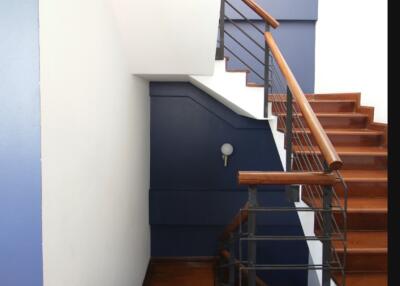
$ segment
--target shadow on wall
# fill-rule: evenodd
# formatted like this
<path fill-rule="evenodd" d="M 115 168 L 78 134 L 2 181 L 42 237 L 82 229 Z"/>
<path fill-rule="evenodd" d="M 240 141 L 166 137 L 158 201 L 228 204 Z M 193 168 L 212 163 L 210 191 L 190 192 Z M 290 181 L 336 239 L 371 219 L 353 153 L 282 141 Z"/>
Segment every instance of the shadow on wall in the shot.
<path fill-rule="evenodd" d="M 236 175 L 238 170 L 282 170 L 280 159 L 269 126 L 266 122 L 251 119 L 237 115 L 229 109 L 189 83 L 160 83 L 154 82 L 150 84 L 151 104 L 151 175 L 150 204 L 151 248 L 152 256 L 215 256 L 217 247 L 217 237 L 247 200 L 247 188 L 237 186 Z M 307 263 L 308 259 L 307 245 L 302 242 L 265 242 L 259 245 L 258 262 L 267 263 Z M 292 213 L 263 215 L 258 218 L 259 227 L 258 232 L 265 234 L 303 234 L 297 214 Z M 306 285 L 307 273 L 300 271 L 282 276 L 282 272 L 269 274 L 265 281 L 276 282 L 280 285 Z M 259 188 L 267 192 L 260 191 L 259 201 L 261 205 L 288 205 L 281 187 Z M 224 167 L 220 148 L 223 143 L 232 143 L 235 152 L 229 157 L 228 166 Z"/>

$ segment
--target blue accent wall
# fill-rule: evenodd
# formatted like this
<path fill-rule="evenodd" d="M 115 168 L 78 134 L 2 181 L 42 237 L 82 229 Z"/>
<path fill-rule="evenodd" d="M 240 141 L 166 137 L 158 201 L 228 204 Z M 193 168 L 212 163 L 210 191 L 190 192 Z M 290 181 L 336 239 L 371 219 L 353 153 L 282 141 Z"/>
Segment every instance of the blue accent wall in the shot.
<path fill-rule="evenodd" d="M 302 88 L 307 93 L 313 93 L 315 84 L 315 27 L 318 15 L 318 0 L 260 0 L 256 2 L 263 7 L 280 21 L 280 26 L 276 29 L 270 29 L 281 50 Z M 248 53 L 235 42 L 230 36 L 225 34 L 225 45 L 252 67 L 258 73 L 263 76 L 264 72 L 264 67 Z M 264 60 L 264 55 L 263 51 L 249 39 L 229 21 L 225 21 L 225 28 L 228 33 L 232 35 L 248 48 L 263 62 Z M 249 24 L 241 20 L 241 17 L 226 4 L 226 14 L 233 19 L 234 23 L 255 39 L 257 43 L 263 47 L 265 43 L 263 35 Z M 240 0 L 230 1 L 237 8 L 255 25 L 263 31 L 265 30 L 265 24 L 256 13 L 255 13 Z M 234 57 L 227 49 L 224 54 L 231 58 L 228 64 L 228 68 L 246 68 L 243 64 Z M 250 72 L 249 78 L 250 82 L 263 83 L 263 80 L 258 77 L 254 72 Z"/>
<path fill-rule="evenodd" d="M 318 19 L 318 0 L 256 0 L 257 4 L 264 8 L 268 12 L 275 18 L 280 21 L 295 20 L 314 20 L 314 21 Z M 260 19 L 260 17 L 256 14 L 241 0 L 228 0 L 231 4 L 238 8 L 247 18 L 254 20 Z M 232 11 L 228 7 L 227 12 L 229 17 L 235 19 L 239 19 L 238 15 Z"/>
<path fill-rule="evenodd" d="M 11 1 L 0 1 L 0 146 L 0 285 L 9 286 L 37 286 L 42 285 L 42 249 L 41 226 L 41 175 L 40 152 L 40 107 L 39 84 L 39 67 L 38 0 L 13 0 Z"/>
<path fill-rule="evenodd" d="M 247 200 L 248 195 L 246 187 L 238 187 L 236 177 L 238 170 L 283 170 L 271 131 L 267 122 L 254 120 L 238 115 L 205 93 L 189 83 L 166 83 L 154 82 L 150 84 L 151 104 L 151 171 L 150 194 L 151 256 L 216 256 L 217 246 L 217 239 L 221 232 Z M 297 241 L 289 242 L 268 242 L 258 243 L 259 262 L 268 263 L 308 263 L 308 251 L 306 243 Z M 303 234 L 297 214 L 289 213 L 262 215 L 258 217 L 259 227 L 257 231 L 264 234 Z M 264 187 L 260 188 L 259 201 L 262 206 L 287 206 L 291 204 L 286 200 L 282 187 Z M 306 271 L 297 271 L 284 276 L 280 273 L 270 273 L 264 278 L 273 285 L 306 285 L 307 275 Z M 228 167 L 224 168 L 220 148 L 226 141 L 234 145 L 234 153 L 229 157 Z"/>

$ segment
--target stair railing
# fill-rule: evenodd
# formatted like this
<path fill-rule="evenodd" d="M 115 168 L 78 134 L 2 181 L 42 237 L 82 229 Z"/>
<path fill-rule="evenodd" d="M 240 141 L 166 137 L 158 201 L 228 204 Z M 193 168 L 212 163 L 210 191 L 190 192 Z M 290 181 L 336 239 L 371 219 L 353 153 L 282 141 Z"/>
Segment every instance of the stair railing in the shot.
<path fill-rule="evenodd" d="M 249 199 L 220 237 L 220 258 L 227 263 L 221 263 L 220 270 L 228 271 L 219 278 L 228 285 L 242 284 L 244 277 L 248 286 L 267 285 L 257 275 L 257 271 L 270 270 L 316 270 L 321 272 L 321 285 L 330 286 L 332 277 L 341 275 L 341 279 L 335 279 L 336 284 L 345 285 L 345 271 L 347 243 L 347 221 L 346 217 L 348 189 L 339 171 L 343 164 L 325 131 L 320 123 L 304 93 L 270 32 L 270 27 L 276 28 L 280 25 L 274 18 L 252 0 L 241 0 L 265 21 L 265 32 L 245 17 L 243 13 L 228 0 L 222 0 L 219 30 L 219 45 L 216 59 L 224 59 L 225 50 L 264 82 L 264 111 L 265 117 L 272 114 L 278 116 L 278 128 L 285 133 L 285 147 L 286 153 L 285 172 L 238 172 L 238 185 L 248 185 Z M 291 240 L 322 241 L 322 262 L 304 265 L 267 265 L 257 264 L 257 243 L 268 240 Z M 256 216 L 263 212 L 313 212 L 315 219 L 315 234 L 303 236 L 267 236 L 256 233 Z M 257 200 L 257 186 L 264 185 L 283 185 L 288 198 L 291 202 L 297 202 L 301 191 L 301 197 L 309 205 L 305 207 L 261 207 Z M 226 15 L 226 7 L 240 16 L 242 21 L 252 26 L 263 38 L 263 45 Z M 238 51 L 226 44 L 225 35 L 229 37 L 237 46 L 263 66 L 264 71 L 263 75 L 241 57 Z M 225 23 L 229 23 L 244 35 L 256 48 L 264 53 L 264 60 L 260 59 L 254 49 L 248 47 L 225 28 Z M 243 255 L 241 245 L 247 242 L 247 255 Z M 238 260 L 236 253 L 235 241 L 239 243 Z M 247 232 L 243 231 L 243 225 L 247 225 Z M 336 249 L 342 249 L 341 254 L 337 253 Z M 342 193 L 342 200 L 338 194 Z"/>
<path fill-rule="evenodd" d="M 265 31 L 269 31 L 271 27 L 275 29 L 279 26 L 279 22 L 274 18 L 255 2 L 252 0 L 241 0 L 263 19 L 265 23 L 265 28 L 263 31 L 253 23 L 236 7 L 228 0 L 222 0 L 221 4 L 219 26 L 219 36 L 218 45 L 216 53 L 216 60 L 224 60 L 225 50 L 229 51 L 230 54 L 243 64 L 259 78 L 264 82 L 264 117 L 268 117 L 268 103 L 270 78 L 269 64 L 270 55 L 268 46 L 264 44 L 262 45 L 257 42 L 257 40 L 235 23 L 236 22 L 226 14 L 226 7 L 241 17 L 245 22 L 249 24 L 263 37 Z M 241 58 L 238 54 L 234 52 L 232 47 L 227 47 L 225 39 L 225 35 L 227 36 L 244 50 L 265 68 L 263 74 L 254 69 Z M 234 35 L 225 29 L 225 21 L 231 24 L 244 35 L 264 53 L 264 59 L 260 59 L 257 55 L 235 38 Z"/>

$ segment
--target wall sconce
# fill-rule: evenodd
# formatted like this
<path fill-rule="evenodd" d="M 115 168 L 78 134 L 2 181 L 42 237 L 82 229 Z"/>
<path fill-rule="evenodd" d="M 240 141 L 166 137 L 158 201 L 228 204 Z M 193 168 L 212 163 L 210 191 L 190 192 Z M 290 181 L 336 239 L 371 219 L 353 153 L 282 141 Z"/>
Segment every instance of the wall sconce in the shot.
<path fill-rule="evenodd" d="M 233 147 L 232 145 L 228 143 L 224 143 L 221 147 L 222 157 L 224 161 L 224 167 L 227 167 L 228 157 L 229 156 L 233 153 Z"/>

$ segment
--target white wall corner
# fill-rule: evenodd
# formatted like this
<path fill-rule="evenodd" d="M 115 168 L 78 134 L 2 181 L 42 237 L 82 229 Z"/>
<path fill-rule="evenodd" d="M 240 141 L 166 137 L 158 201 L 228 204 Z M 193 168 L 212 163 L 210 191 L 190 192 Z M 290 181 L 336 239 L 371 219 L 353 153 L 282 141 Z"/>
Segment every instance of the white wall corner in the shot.
<path fill-rule="evenodd" d="M 149 0 L 145 1 L 137 0 L 106 0 L 111 2 L 118 29 L 129 64 L 130 73 L 140 75 L 153 75 L 164 76 L 168 75 L 179 76 L 191 74 L 209 75 L 213 72 L 218 32 L 218 26 L 220 7 L 220 1 L 204 0 L 200 1 L 194 0 L 171 0 L 167 1 L 161 0 Z"/>
<path fill-rule="evenodd" d="M 316 25 L 316 79 L 315 92 L 320 93 L 351 92 L 361 92 L 361 104 L 375 108 L 375 121 L 387 123 L 387 97 L 388 92 L 387 81 L 388 76 L 387 47 L 387 1 L 337 0 L 335 1 L 319 1 L 319 18 Z M 370 19 L 380 19 L 372 23 Z"/>

